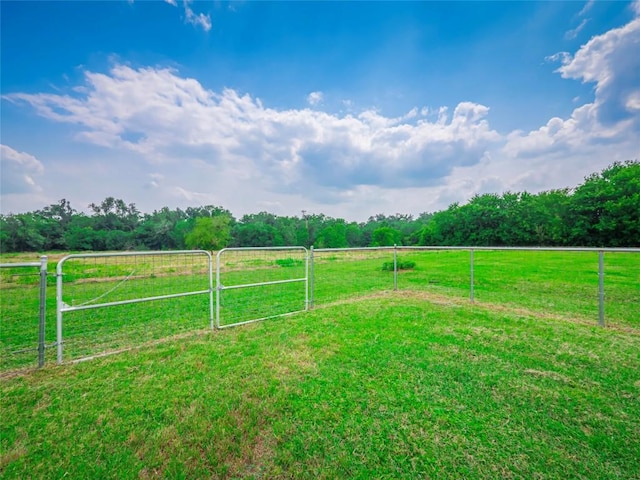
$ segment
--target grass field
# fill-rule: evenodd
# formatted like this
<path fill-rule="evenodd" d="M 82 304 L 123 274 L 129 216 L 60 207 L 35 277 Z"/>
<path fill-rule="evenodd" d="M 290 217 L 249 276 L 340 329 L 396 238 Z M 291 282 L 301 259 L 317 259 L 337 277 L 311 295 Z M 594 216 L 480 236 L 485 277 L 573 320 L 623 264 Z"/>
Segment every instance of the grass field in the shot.
<path fill-rule="evenodd" d="M 474 296 L 477 304 L 513 311 L 521 309 L 541 317 L 595 325 L 598 320 L 598 261 L 596 252 L 476 251 L 474 261 Z M 210 324 L 209 295 L 65 313 L 63 331 L 66 360 L 134 347 L 147 342 L 208 328 Z M 65 264 L 64 301 L 70 305 L 119 300 L 209 289 L 206 257 L 136 256 L 105 259 L 78 259 Z M 383 270 L 382 265 L 393 260 L 393 250 L 368 250 L 364 251 L 316 252 L 313 268 L 313 300 L 317 307 L 393 289 L 393 272 Z M 0 269 L 2 328 L 0 332 L 0 372 L 35 365 L 37 357 L 38 268 L 26 269 Z M 399 260 L 412 262 L 415 267 L 398 273 L 398 291 L 417 291 L 468 302 L 470 295 L 469 251 L 399 251 Z M 605 317 L 608 326 L 640 329 L 640 254 L 606 253 L 605 258 Z M 221 325 L 305 309 L 305 286 L 302 282 L 245 289 L 226 289 L 221 295 Z M 305 277 L 304 251 L 230 253 L 222 258 L 221 283 L 226 286 Z M 47 346 L 55 344 L 55 267 L 62 254 L 50 256 L 49 269 L 51 274 L 47 298 Z M 38 255 L 2 257 L 3 262 L 37 260 Z M 55 348 L 47 348 L 47 362 L 55 361 Z"/>
<path fill-rule="evenodd" d="M 196 333 L 118 355 L 1 378 L 0 475 L 4 478 L 470 478 L 551 478 L 640 479 L 640 333 L 637 329 L 602 328 L 540 315 L 532 311 L 497 308 L 434 292 L 404 290 L 316 309 L 310 312 L 212 333 Z"/>
<path fill-rule="evenodd" d="M 474 297 L 476 302 L 498 305 L 512 309 L 522 308 L 537 312 L 541 315 L 593 323 L 598 322 L 598 257 L 596 252 L 496 251 L 476 251 L 474 255 Z M 393 261 L 393 251 L 387 250 L 366 252 L 331 252 L 316 254 L 315 271 L 315 303 L 320 304 L 351 298 L 356 294 L 365 294 L 393 288 L 393 272 L 382 271 L 383 262 Z M 460 299 L 470 299 L 470 255 L 468 251 L 399 251 L 398 260 L 415 262 L 415 268 L 398 273 L 398 290 L 425 291 Z M 605 258 L 605 317 L 608 325 L 640 328 L 640 254 L 620 253 L 606 253 Z"/>

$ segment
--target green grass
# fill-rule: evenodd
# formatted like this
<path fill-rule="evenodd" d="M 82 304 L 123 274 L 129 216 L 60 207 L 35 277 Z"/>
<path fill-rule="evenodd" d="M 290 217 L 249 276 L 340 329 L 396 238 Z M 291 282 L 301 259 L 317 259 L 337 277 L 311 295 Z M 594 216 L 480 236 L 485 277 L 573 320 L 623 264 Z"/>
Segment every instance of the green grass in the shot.
<path fill-rule="evenodd" d="M 63 336 L 65 344 L 65 356 L 67 360 L 133 346 L 140 343 L 190 331 L 207 328 L 209 324 L 209 295 L 189 297 L 65 313 L 63 319 Z M 39 290 L 36 286 L 2 289 L 2 330 L 0 336 L 0 371 L 35 365 L 37 360 L 36 350 L 38 334 Z M 128 300 L 141 297 L 208 289 L 208 276 L 194 275 L 179 277 L 161 277 L 127 281 L 118 288 L 119 282 L 71 282 L 65 285 L 64 301 L 70 305 L 80 305 L 98 299 L 95 303 Z M 46 327 L 47 361 L 55 361 L 56 323 L 56 285 L 47 288 L 46 317 Z"/>
<path fill-rule="evenodd" d="M 596 253 L 476 251 L 474 263 L 474 294 L 476 303 L 509 310 L 533 312 L 542 317 L 596 324 L 598 320 L 598 278 Z M 208 295 L 64 314 L 65 360 L 136 346 L 143 342 L 207 328 L 209 324 Z M 168 256 L 140 256 L 105 259 L 75 259 L 65 264 L 64 302 L 76 305 L 97 299 L 104 302 L 208 289 L 207 261 Z M 383 270 L 380 266 L 393 261 L 393 250 L 316 252 L 314 266 L 314 304 L 319 306 L 393 290 L 393 272 Z M 37 356 L 38 268 L 31 268 L 29 276 L 16 276 L 28 270 L 0 269 L 2 323 L 0 331 L 0 372 L 36 364 Z M 467 302 L 470 296 L 469 251 L 404 251 L 398 253 L 398 262 L 414 264 L 414 268 L 398 272 L 399 291 L 415 291 L 444 296 L 458 302 Z M 605 316 L 607 325 L 640 329 L 640 254 L 606 253 L 605 258 Z M 221 283 L 226 286 L 304 278 L 306 268 L 303 251 L 225 252 L 222 258 Z M 304 309 L 304 282 L 244 289 L 228 289 L 221 293 L 222 325 Z M 52 275 L 47 296 L 47 345 L 55 343 L 55 279 Z M 2 261 L 30 261 L 38 255 L 23 258 L 13 257 Z M 51 347 L 47 352 L 47 361 L 52 361 L 54 353 Z M 49 273 L 56 272 L 53 260 L 49 262 Z"/>
<path fill-rule="evenodd" d="M 640 478 L 640 338 L 638 331 L 610 329 L 454 301 L 435 295 L 440 303 L 430 302 L 431 292 L 399 292 L 215 333 L 201 334 L 83 363 L 47 368 L 22 375 L 0 378 L 0 475 L 4 478 L 152 478 L 556 478 L 623 479 Z"/>
<path fill-rule="evenodd" d="M 63 270 L 63 301 L 71 307 L 209 290 L 207 258 L 202 255 L 135 255 L 137 256 L 73 258 L 66 261 Z M 153 340 L 209 328 L 210 322 L 209 295 L 196 296 L 63 313 L 64 361 L 132 347 Z M 38 310 L 38 268 L 18 269 L 1 269 L 2 319 L 0 334 L 0 371 L 34 366 L 37 362 Z M 305 309 L 304 282 L 248 289 L 224 290 L 221 295 L 221 325 Z M 301 278 L 305 275 L 304 251 L 282 252 L 278 250 L 262 252 L 226 252 L 222 259 L 221 284 L 227 286 Z M 49 287 L 47 293 L 47 361 L 55 361 L 56 323 L 56 309 L 55 262 L 49 262 Z M 11 257 L 11 261 L 24 261 L 32 259 Z"/>
<path fill-rule="evenodd" d="M 476 302 L 503 306 L 512 309 L 524 308 L 542 315 L 598 323 L 598 258 L 596 252 L 476 251 L 474 255 L 474 297 Z M 378 252 L 364 253 L 354 259 L 347 253 L 331 254 L 338 260 L 328 261 L 321 257 L 315 261 L 315 304 L 324 304 L 378 291 L 393 289 L 393 272 L 381 270 L 380 265 L 393 261 L 393 251 L 386 251 L 386 257 L 380 257 Z M 414 268 L 398 272 L 398 290 L 425 291 L 460 299 L 470 299 L 470 255 L 468 251 L 399 251 L 398 261 L 415 263 Z M 640 255 L 627 253 L 605 253 L 605 318 L 608 325 L 640 328 Z"/>

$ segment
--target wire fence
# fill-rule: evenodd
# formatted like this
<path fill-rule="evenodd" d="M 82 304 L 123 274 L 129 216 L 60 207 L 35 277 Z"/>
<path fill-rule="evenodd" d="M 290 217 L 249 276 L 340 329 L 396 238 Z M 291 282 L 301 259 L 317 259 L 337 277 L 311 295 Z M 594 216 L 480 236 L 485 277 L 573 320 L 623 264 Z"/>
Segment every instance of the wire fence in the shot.
<path fill-rule="evenodd" d="M 200 251 L 69 255 L 57 264 L 57 290 L 49 288 L 45 295 L 39 282 L 46 277 L 36 263 L 1 265 L 2 320 L 0 334 L 1 371 L 34 366 L 54 359 L 74 360 L 130 348 L 155 340 L 198 330 L 222 328 L 358 298 L 396 290 L 459 303 L 471 302 L 491 308 L 520 312 L 526 318 L 553 317 L 640 329 L 640 249 L 566 249 L 438 247 L 390 247 L 346 249 L 282 248 L 225 249 L 217 253 L 214 273 L 211 253 Z"/>
<path fill-rule="evenodd" d="M 311 249 L 310 254 L 310 267 L 312 275 L 313 287 L 311 294 L 313 305 L 320 305 L 340 301 L 358 296 L 365 296 L 377 292 L 393 289 L 393 270 L 394 250 L 390 248 L 331 249 Z"/>
<path fill-rule="evenodd" d="M 265 319 L 306 310 L 308 303 L 308 259 L 307 250 L 302 247 L 277 247 L 275 248 L 245 248 L 225 249 L 218 252 L 216 259 L 216 326 L 222 328 Z"/>
<path fill-rule="evenodd" d="M 178 252 L 144 252 L 109 254 L 85 254 L 66 256 L 57 265 L 57 359 L 60 364 L 64 359 L 71 360 L 107 352 L 129 348 L 134 345 L 213 326 L 212 283 L 212 257 L 208 251 L 182 251 Z"/>
<path fill-rule="evenodd" d="M 46 337 L 47 275 L 47 256 L 41 256 L 40 262 L 8 263 L 0 264 L 0 317 L 2 321 L 0 328 L 0 371 L 5 371 L 20 368 L 44 365 L 47 344 L 47 340 L 52 343 L 52 339 Z"/>
<path fill-rule="evenodd" d="M 383 247 L 358 249 L 317 249 L 311 251 L 314 291 L 310 294 L 314 304 L 320 305 L 386 290 L 414 291 L 460 300 L 465 300 L 504 309 L 518 310 L 525 314 L 560 317 L 598 324 L 640 328 L 640 249 L 465 247 Z"/>
<path fill-rule="evenodd" d="M 356 249 L 318 249 L 310 251 L 313 289 L 310 297 L 315 306 L 382 291 L 422 292 L 429 295 L 469 301 L 540 316 L 549 316 L 640 329 L 640 249 L 547 248 L 503 247 L 381 247 Z"/>

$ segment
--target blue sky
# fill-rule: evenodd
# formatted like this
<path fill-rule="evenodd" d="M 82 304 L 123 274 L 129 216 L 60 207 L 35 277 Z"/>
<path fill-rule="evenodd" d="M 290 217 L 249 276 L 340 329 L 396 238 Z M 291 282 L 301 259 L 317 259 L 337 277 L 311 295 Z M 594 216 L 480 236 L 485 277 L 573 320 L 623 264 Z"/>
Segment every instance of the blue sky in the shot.
<path fill-rule="evenodd" d="M 361 221 L 374 213 L 418 213 L 441 209 L 479 193 L 527 190 L 533 192 L 576 185 L 587 175 L 617 161 L 640 158 L 640 2 L 183 2 L 116 1 L 102 2 L 15 2 L 1 1 L 1 213 L 36 210 L 65 197 L 79 210 L 110 195 L 135 203 L 142 211 L 209 204 L 225 206 L 237 215 L 265 210 L 282 215 L 299 215 L 301 210 Z"/>

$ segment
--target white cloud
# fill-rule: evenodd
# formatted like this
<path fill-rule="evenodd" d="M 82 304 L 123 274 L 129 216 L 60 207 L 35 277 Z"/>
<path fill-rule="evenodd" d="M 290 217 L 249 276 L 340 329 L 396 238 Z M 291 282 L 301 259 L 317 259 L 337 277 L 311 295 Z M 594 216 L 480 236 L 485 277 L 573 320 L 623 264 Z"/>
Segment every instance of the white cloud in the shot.
<path fill-rule="evenodd" d="M 113 194 L 148 211 L 165 206 L 216 204 L 230 208 L 237 216 L 266 208 L 277 214 L 297 214 L 300 209 L 362 221 L 374 213 L 419 212 L 446 208 L 452 201 L 464 202 L 476 193 L 529 190 L 535 191 L 576 185 L 587 175 L 615 161 L 640 158 L 640 59 L 637 53 L 640 26 L 638 19 L 591 39 L 574 53 L 562 52 L 547 59 L 561 63 L 557 71 L 563 78 L 593 83 L 595 95 L 591 103 L 578 102 L 568 118 L 552 118 L 537 129 L 500 134 L 489 126 L 489 107 L 472 102 L 462 102 L 454 106 L 415 108 L 394 118 L 374 109 L 356 110 L 353 103 L 344 101 L 348 114 L 327 113 L 317 108 L 279 109 L 267 107 L 257 98 L 231 89 L 215 92 L 169 68 L 136 68 L 116 64 L 107 73 L 86 72 L 84 83 L 67 93 L 8 93 L 1 98 L 19 105 L 28 105 L 44 118 L 68 125 L 77 140 L 104 147 L 91 159 L 53 169 L 48 157 L 47 179 L 65 189 L 82 188 L 80 206 Z M 15 163 L 34 181 L 43 166 L 33 157 L 16 152 L 24 161 Z M 306 100 L 322 102 L 321 92 L 312 92 Z M 75 199 L 66 191 L 53 196 Z M 3 185 L 3 210 L 6 198 Z M 3 146 L 3 182 L 5 165 Z"/>
<path fill-rule="evenodd" d="M 206 15 L 202 13 L 196 14 L 191 7 L 190 4 L 193 3 L 193 0 L 183 0 L 182 4 L 183 6 L 185 17 L 184 19 L 186 23 L 199 27 L 203 28 L 203 30 L 207 32 L 211 30 L 212 26 L 211 19 L 209 14 Z M 164 2 L 175 7 L 179 6 L 177 0 L 164 0 Z"/>
<path fill-rule="evenodd" d="M 372 110 L 363 111 L 358 115 L 339 116 L 312 110 L 278 110 L 264 107 L 258 100 L 230 89 L 218 93 L 205 89 L 197 80 L 180 77 L 173 69 L 135 68 L 117 64 L 106 74 L 87 72 L 84 93 L 76 96 L 47 94 L 8 94 L 5 98 L 17 103 L 26 102 L 45 118 L 79 126 L 78 139 L 105 147 L 125 149 L 138 153 L 154 164 L 196 160 L 234 177 L 259 182 L 271 191 L 303 192 L 317 199 L 339 197 L 339 193 L 358 185 L 377 185 L 398 187 L 431 184 L 447 175 L 455 165 L 473 165 L 500 136 L 486 122 L 488 107 L 468 102 L 459 103 L 450 119 L 443 108 L 436 122 L 416 118 L 419 110 L 413 109 L 403 116 L 391 118 Z"/>
<path fill-rule="evenodd" d="M 549 56 L 545 57 L 545 60 L 549 62 L 557 62 L 566 63 L 571 61 L 571 56 L 569 52 L 566 52 L 562 51 L 564 52 L 559 52 Z"/>
<path fill-rule="evenodd" d="M 159 188 L 163 182 L 164 178 L 164 175 L 160 173 L 156 172 L 148 175 L 149 179 L 147 183 L 145 183 L 145 188 Z"/>
<path fill-rule="evenodd" d="M 191 24 L 195 26 L 200 26 L 204 30 L 208 32 L 212 27 L 210 15 L 205 15 L 201 13 L 197 14 L 194 13 L 190 6 L 191 0 L 183 0 L 183 4 L 186 18 L 186 22 Z"/>
<path fill-rule="evenodd" d="M 633 92 L 628 96 L 627 101 L 625 105 L 628 111 L 640 111 L 640 91 L 637 92 Z"/>
<path fill-rule="evenodd" d="M 595 0 L 589 0 L 583 7 L 579 13 L 578 14 L 579 17 L 584 16 L 592 7 L 595 2 Z"/>
<path fill-rule="evenodd" d="M 556 154 L 585 155 L 589 152 L 594 152 L 599 145 L 617 143 L 632 155 L 640 149 L 638 138 L 640 131 L 640 116 L 635 104 L 640 95 L 640 56 L 637 49 L 640 44 L 640 18 L 636 18 L 624 26 L 612 30 L 593 38 L 579 49 L 574 56 L 564 52 L 551 56 L 550 60 L 559 60 L 563 63 L 557 70 L 563 78 L 574 79 L 595 84 L 595 101 L 576 108 L 568 119 L 553 118 L 537 130 L 527 133 L 513 131 L 503 151 L 512 156 L 529 158 L 541 155 Z"/>
<path fill-rule="evenodd" d="M 323 93 L 320 91 L 315 91 L 310 93 L 307 97 L 307 101 L 309 105 L 314 106 L 318 105 L 319 104 L 323 101 Z"/>
<path fill-rule="evenodd" d="M 41 191 L 41 188 L 36 181 L 37 176 L 41 175 L 44 171 L 44 165 L 34 156 L 24 152 L 19 152 L 6 145 L 0 144 L 1 184 L 2 194 L 21 194 Z"/>
<path fill-rule="evenodd" d="M 583 29 L 586 25 L 588 23 L 589 19 L 582 19 L 581 23 L 575 28 L 566 32 L 565 35 L 565 39 L 575 39 L 578 35 Z"/>

